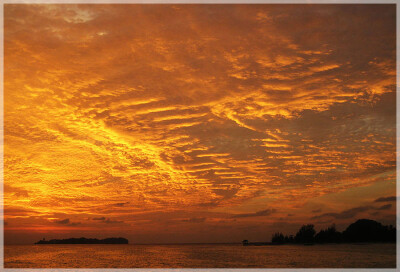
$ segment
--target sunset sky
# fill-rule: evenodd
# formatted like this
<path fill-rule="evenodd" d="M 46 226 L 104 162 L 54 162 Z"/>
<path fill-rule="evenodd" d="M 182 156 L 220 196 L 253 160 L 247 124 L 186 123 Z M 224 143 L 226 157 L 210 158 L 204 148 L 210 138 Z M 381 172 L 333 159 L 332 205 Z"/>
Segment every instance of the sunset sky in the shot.
<path fill-rule="evenodd" d="M 369 218 L 388 224 L 395 224 L 396 176 L 396 94 L 396 5 L 114 5 L 6 4 L 4 10 L 4 114 L 5 118 L 4 171 L 5 243 L 32 243 L 42 238 L 99 237 L 123 236 L 135 243 L 211 242 L 269 241 L 272 233 L 278 231 L 293 235 L 302 224 L 313 223 L 317 230 L 335 223 L 340 231 L 356 219 Z"/>

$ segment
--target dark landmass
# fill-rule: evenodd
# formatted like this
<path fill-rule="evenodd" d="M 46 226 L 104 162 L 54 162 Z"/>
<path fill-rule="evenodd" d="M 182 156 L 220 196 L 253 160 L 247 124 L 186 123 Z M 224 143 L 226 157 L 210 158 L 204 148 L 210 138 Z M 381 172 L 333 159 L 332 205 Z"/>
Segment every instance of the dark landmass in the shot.
<path fill-rule="evenodd" d="M 396 228 L 391 225 L 385 226 L 376 221 L 367 219 L 360 219 L 348 226 L 344 232 L 338 232 L 334 224 L 332 226 L 317 233 L 316 232 L 313 224 L 303 225 L 295 235 L 285 235 L 281 233 L 275 233 L 272 237 L 271 242 L 249 242 L 247 239 L 242 241 L 243 246 L 281 245 L 284 244 L 297 244 L 312 245 L 316 243 L 320 244 L 331 243 L 396 243 Z"/>
<path fill-rule="evenodd" d="M 250 242 L 247 240 L 243 240 L 242 242 L 243 246 L 258 246 L 271 245 L 275 245 L 271 242 Z"/>
<path fill-rule="evenodd" d="M 108 238 L 104 239 L 88 238 L 81 237 L 82 238 L 57 239 L 47 240 L 47 241 L 44 239 L 37 242 L 34 244 L 128 244 L 128 240 L 125 238 L 120 237 L 118 238 Z"/>

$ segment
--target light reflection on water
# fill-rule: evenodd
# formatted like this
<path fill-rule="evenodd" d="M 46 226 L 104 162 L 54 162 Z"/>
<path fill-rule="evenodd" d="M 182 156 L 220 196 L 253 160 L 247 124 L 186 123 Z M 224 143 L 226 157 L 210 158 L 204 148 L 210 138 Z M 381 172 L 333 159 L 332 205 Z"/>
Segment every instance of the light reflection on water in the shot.
<path fill-rule="evenodd" d="M 8 245 L 4 246 L 4 268 L 251 268 L 315 268 L 319 267 L 332 268 L 394 268 L 396 264 L 396 244 L 371 244 L 359 245 L 353 244 L 335 245 L 318 245 L 310 246 L 294 245 L 266 246 L 216 245 L 195 245 Z"/>

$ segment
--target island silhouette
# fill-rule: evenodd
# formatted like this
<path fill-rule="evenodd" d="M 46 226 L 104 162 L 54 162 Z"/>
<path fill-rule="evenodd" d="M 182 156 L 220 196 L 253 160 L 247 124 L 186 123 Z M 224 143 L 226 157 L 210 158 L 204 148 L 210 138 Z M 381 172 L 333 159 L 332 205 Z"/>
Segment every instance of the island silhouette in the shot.
<path fill-rule="evenodd" d="M 120 237 L 116 238 L 110 238 L 102 239 L 90 238 L 80 237 L 82 238 L 77 238 L 59 239 L 45 240 L 45 238 L 35 243 L 36 244 L 128 244 L 128 239 Z"/>
<path fill-rule="evenodd" d="M 249 242 L 247 239 L 242 241 L 243 246 L 279 245 L 286 244 L 298 244 L 311 245 L 315 243 L 321 244 L 330 243 L 376 243 L 380 242 L 387 243 L 396 243 L 396 228 L 391 225 L 386 226 L 376 221 L 368 219 L 360 219 L 351 224 L 342 232 L 336 230 L 335 223 L 326 229 L 322 229 L 317 234 L 312 224 L 303 225 L 295 235 L 285 235 L 282 233 L 278 232 L 272 235 L 271 242 Z"/>

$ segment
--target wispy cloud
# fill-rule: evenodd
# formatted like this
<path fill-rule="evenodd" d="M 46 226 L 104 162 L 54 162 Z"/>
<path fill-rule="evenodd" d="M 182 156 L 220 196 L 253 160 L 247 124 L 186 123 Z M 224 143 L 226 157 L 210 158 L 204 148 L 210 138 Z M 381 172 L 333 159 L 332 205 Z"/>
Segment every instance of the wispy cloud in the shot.
<path fill-rule="evenodd" d="M 254 217 L 267 216 L 271 215 L 271 214 L 276 212 L 276 210 L 274 209 L 265 209 L 267 210 L 262 210 L 257 212 L 251 213 L 245 213 L 233 215 L 232 218 L 237 218 Z"/>
<path fill-rule="evenodd" d="M 338 219 L 348 219 L 353 218 L 360 213 L 372 210 L 377 210 L 381 211 L 391 209 L 392 205 L 393 204 L 388 204 L 380 207 L 368 206 L 362 206 L 349 209 L 343 211 L 339 213 L 326 213 L 319 215 L 311 217 L 311 219 L 318 219 L 326 217 L 332 217 Z"/>
<path fill-rule="evenodd" d="M 381 197 L 375 200 L 375 202 L 392 202 L 396 201 L 396 196 L 391 196 L 389 197 Z"/>

